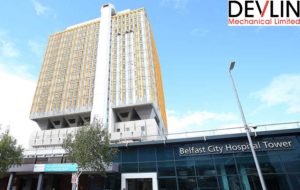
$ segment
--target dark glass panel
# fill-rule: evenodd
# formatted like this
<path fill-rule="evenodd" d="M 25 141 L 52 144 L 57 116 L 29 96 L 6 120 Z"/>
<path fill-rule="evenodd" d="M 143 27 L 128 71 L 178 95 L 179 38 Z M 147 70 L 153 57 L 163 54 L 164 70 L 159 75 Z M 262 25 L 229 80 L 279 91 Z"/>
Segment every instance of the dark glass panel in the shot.
<path fill-rule="evenodd" d="M 279 156 L 273 155 L 272 157 L 266 156 L 258 156 L 258 160 L 261 168 L 261 171 L 264 173 L 283 173 L 283 169 Z M 237 157 L 236 159 L 237 167 L 238 165 L 239 174 L 244 175 L 251 174 L 255 175 L 258 173 L 257 172 L 253 157 L 252 156 L 248 156 L 246 157 Z"/>
<path fill-rule="evenodd" d="M 244 190 L 243 186 L 241 185 L 239 176 L 237 175 L 228 176 L 224 175 L 225 176 L 219 176 L 218 178 L 219 186 L 220 190 Z"/>
<path fill-rule="evenodd" d="M 232 189 L 233 190 L 243 190 L 243 188 L 240 182 L 240 180 L 239 176 L 235 175 L 231 176 L 227 176 L 228 185 L 230 190 Z"/>
<path fill-rule="evenodd" d="M 272 174 L 274 175 L 264 175 L 264 179 L 267 187 L 267 189 L 274 190 L 288 190 L 293 189 L 288 185 L 286 176 L 284 175 L 274 174 L 276 175 Z"/>
<path fill-rule="evenodd" d="M 152 184 L 152 178 L 143 178 L 139 179 L 126 179 L 126 182 L 128 190 L 151 190 L 153 189 Z"/>
<path fill-rule="evenodd" d="M 271 173 L 284 173 L 281 161 L 279 156 L 272 155 L 274 156 L 258 156 L 258 160 L 261 168 L 262 173 L 266 173 L 264 174 Z"/>
<path fill-rule="evenodd" d="M 192 160 L 186 160 L 184 161 L 176 161 L 176 165 L 177 173 L 178 176 L 195 176 L 194 163 L 194 161 Z"/>
<path fill-rule="evenodd" d="M 178 180 L 179 189 L 182 190 L 196 190 L 197 188 L 196 178 L 194 177 L 179 177 Z"/>
<path fill-rule="evenodd" d="M 238 168 L 240 176 L 241 175 L 254 174 L 254 175 L 257 174 L 257 173 L 253 157 L 252 156 L 249 156 L 245 157 L 236 157 L 236 161 Z"/>
<path fill-rule="evenodd" d="M 173 152 L 173 148 L 169 146 L 160 146 L 162 147 L 157 147 L 156 151 L 157 153 L 157 160 L 159 161 L 170 160 L 174 160 Z"/>
<path fill-rule="evenodd" d="M 106 189 L 117 190 L 121 189 L 121 178 L 120 174 L 110 174 L 112 175 L 107 177 L 109 178 L 106 180 L 106 187 L 102 189 Z"/>
<path fill-rule="evenodd" d="M 291 184 L 294 189 L 295 190 L 299 189 L 300 185 L 300 174 L 290 174 L 289 176 Z"/>
<path fill-rule="evenodd" d="M 300 155 L 296 154 L 285 154 L 281 156 L 281 159 L 284 163 L 285 168 L 288 173 L 299 172 L 300 172 Z"/>
<path fill-rule="evenodd" d="M 158 180 L 159 186 L 159 190 L 177 190 L 176 179 L 174 178 L 159 178 Z"/>
<path fill-rule="evenodd" d="M 235 162 L 233 157 L 216 157 L 215 159 L 215 163 L 218 175 L 230 175 L 237 174 Z"/>
<path fill-rule="evenodd" d="M 137 150 L 135 149 L 123 149 L 122 152 L 122 162 L 137 162 Z"/>
<path fill-rule="evenodd" d="M 168 161 L 166 162 L 157 162 L 158 170 L 158 175 L 161 176 L 175 176 L 175 171 L 174 162 L 172 161 Z"/>
<path fill-rule="evenodd" d="M 121 151 L 119 151 L 116 155 L 113 160 L 113 162 L 117 162 L 117 163 L 121 162 Z"/>
<path fill-rule="evenodd" d="M 211 159 L 205 158 L 203 159 L 199 159 L 195 160 L 196 175 L 197 174 L 199 176 L 211 176 L 216 175 L 216 172 L 213 160 Z"/>
<path fill-rule="evenodd" d="M 139 172 L 156 172 L 156 162 L 145 162 L 143 163 L 139 163 Z"/>
<path fill-rule="evenodd" d="M 243 189 L 247 189 L 246 186 L 250 187 L 251 190 L 260 190 L 262 189 L 258 175 L 247 175 L 249 176 L 244 176 L 240 177 L 242 178 L 242 185 L 243 184 L 245 188 Z M 244 179 L 243 178 L 246 178 L 246 180 Z"/>
<path fill-rule="evenodd" d="M 116 190 L 120 190 L 121 186 L 121 175 L 119 174 L 107 174 L 107 176 L 105 177 L 98 175 L 92 175 L 94 176 L 90 178 L 90 182 L 89 189 L 103 189 Z M 59 187 L 58 189 L 60 189 Z"/>
<path fill-rule="evenodd" d="M 121 169 L 123 173 L 130 172 L 138 172 L 138 167 L 137 163 L 129 163 L 125 164 L 122 164 Z"/>
<path fill-rule="evenodd" d="M 139 160 L 140 162 L 145 161 L 156 161 L 155 151 L 155 147 L 142 147 L 144 148 L 140 148 L 139 151 Z"/>
<path fill-rule="evenodd" d="M 212 176 L 210 177 L 198 177 L 198 188 L 201 190 L 219 190 L 217 177 L 216 176 Z"/>

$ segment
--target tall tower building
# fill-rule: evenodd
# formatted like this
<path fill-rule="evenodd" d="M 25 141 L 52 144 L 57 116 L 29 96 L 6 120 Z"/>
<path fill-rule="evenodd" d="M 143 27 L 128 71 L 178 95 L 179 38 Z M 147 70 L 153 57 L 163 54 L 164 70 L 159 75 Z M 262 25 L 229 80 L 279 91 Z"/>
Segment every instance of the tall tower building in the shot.
<path fill-rule="evenodd" d="M 33 134 L 32 146 L 45 146 L 51 144 L 55 145 L 61 142 L 52 143 L 52 139 L 58 138 L 57 135 L 75 130 L 86 123 L 97 121 L 101 122 L 111 133 L 112 141 L 129 141 L 153 139 L 159 139 L 167 133 L 167 121 L 159 60 L 150 24 L 144 9 L 128 10 L 117 12 L 112 4 L 106 4 L 101 7 L 101 17 L 66 28 L 64 31 L 50 35 L 31 109 L 30 118 L 38 123 L 43 131 Z"/>

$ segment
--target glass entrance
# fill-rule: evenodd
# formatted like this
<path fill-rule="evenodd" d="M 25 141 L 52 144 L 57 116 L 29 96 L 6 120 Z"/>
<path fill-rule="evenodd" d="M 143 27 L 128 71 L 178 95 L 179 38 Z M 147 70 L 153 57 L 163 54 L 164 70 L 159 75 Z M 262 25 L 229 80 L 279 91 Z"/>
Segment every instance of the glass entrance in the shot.
<path fill-rule="evenodd" d="M 152 185 L 152 178 L 140 178 L 136 179 L 127 179 L 126 181 L 126 185 L 128 190 L 153 190 Z"/>

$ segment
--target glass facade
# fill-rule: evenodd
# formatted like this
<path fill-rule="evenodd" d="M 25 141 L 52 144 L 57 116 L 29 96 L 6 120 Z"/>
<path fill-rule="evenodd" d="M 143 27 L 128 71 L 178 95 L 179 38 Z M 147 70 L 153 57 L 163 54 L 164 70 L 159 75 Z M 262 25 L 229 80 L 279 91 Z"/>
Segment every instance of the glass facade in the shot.
<path fill-rule="evenodd" d="M 187 142 L 177 142 L 165 144 L 139 145 L 140 146 L 119 147 L 120 152 L 115 162 L 119 163 L 119 173 L 114 175 L 119 179 L 122 173 L 126 173 L 157 172 L 158 180 L 158 185 L 160 190 L 259 190 L 261 189 L 253 158 L 250 151 L 237 151 L 229 153 L 210 153 L 198 155 L 184 156 L 180 155 L 179 148 L 189 146 L 204 146 L 208 147 L 210 143 L 222 145 L 226 142 L 205 142 L 196 140 Z M 292 142 L 292 147 L 281 147 L 277 148 L 272 147 L 268 150 L 257 151 L 257 154 L 267 187 L 268 189 L 277 190 L 298 190 L 300 186 L 300 139 L 297 135 L 285 137 Z M 260 138 L 261 146 L 265 145 L 261 142 L 267 142 L 275 138 Z M 237 141 L 246 143 L 245 139 L 232 139 L 233 143 Z M 227 143 L 232 143 L 230 139 L 226 139 Z M 117 190 L 121 187 L 115 187 Z"/>
<path fill-rule="evenodd" d="M 114 164 L 118 169 L 110 170 L 105 178 L 95 174 L 83 174 L 80 180 L 83 189 L 96 190 L 120 190 L 122 185 L 121 181 L 122 177 L 130 175 L 138 176 L 135 178 L 126 180 L 130 186 L 136 189 L 149 187 L 149 178 L 137 178 L 141 175 L 154 173 L 158 176 L 152 179 L 158 182 L 158 189 L 163 190 L 261 190 L 260 184 L 253 158 L 248 145 L 246 136 L 236 135 L 217 136 L 211 137 L 205 141 L 201 138 L 169 140 L 165 142 L 161 141 L 141 142 L 135 142 L 127 144 L 116 144 L 115 146 L 119 149 L 119 153 L 115 159 Z M 253 141 L 266 185 L 269 190 L 296 190 L 300 189 L 300 129 L 295 130 L 288 130 L 258 133 L 257 137 L 253 137 Z M 34 159 L 30 158 L 24 163 L 31 164 L 46 163 L 65 162 L 65 158 L 55 159 L 38 158 Z M 49 176 L 53 175 L 61 181 L 65 180 L 64 175 L 71 177 L 70 173 L 63 173 L 55 174 L 45 173 Z M 19 175 L 15 181 L 20 181 L 31 176 Z M 49 182 L 46 178 L 45 184 Z"/>

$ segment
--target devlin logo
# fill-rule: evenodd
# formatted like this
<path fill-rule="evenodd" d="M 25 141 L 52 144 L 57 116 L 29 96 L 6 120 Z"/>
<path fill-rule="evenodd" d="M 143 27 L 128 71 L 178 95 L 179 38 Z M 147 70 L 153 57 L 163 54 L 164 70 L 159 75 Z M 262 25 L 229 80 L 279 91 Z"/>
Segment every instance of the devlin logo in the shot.
<path fill-rule="evenodd" d="M 228 25 L 231 26 L 300 26 L 300 0 L 228 0 Z"/>

